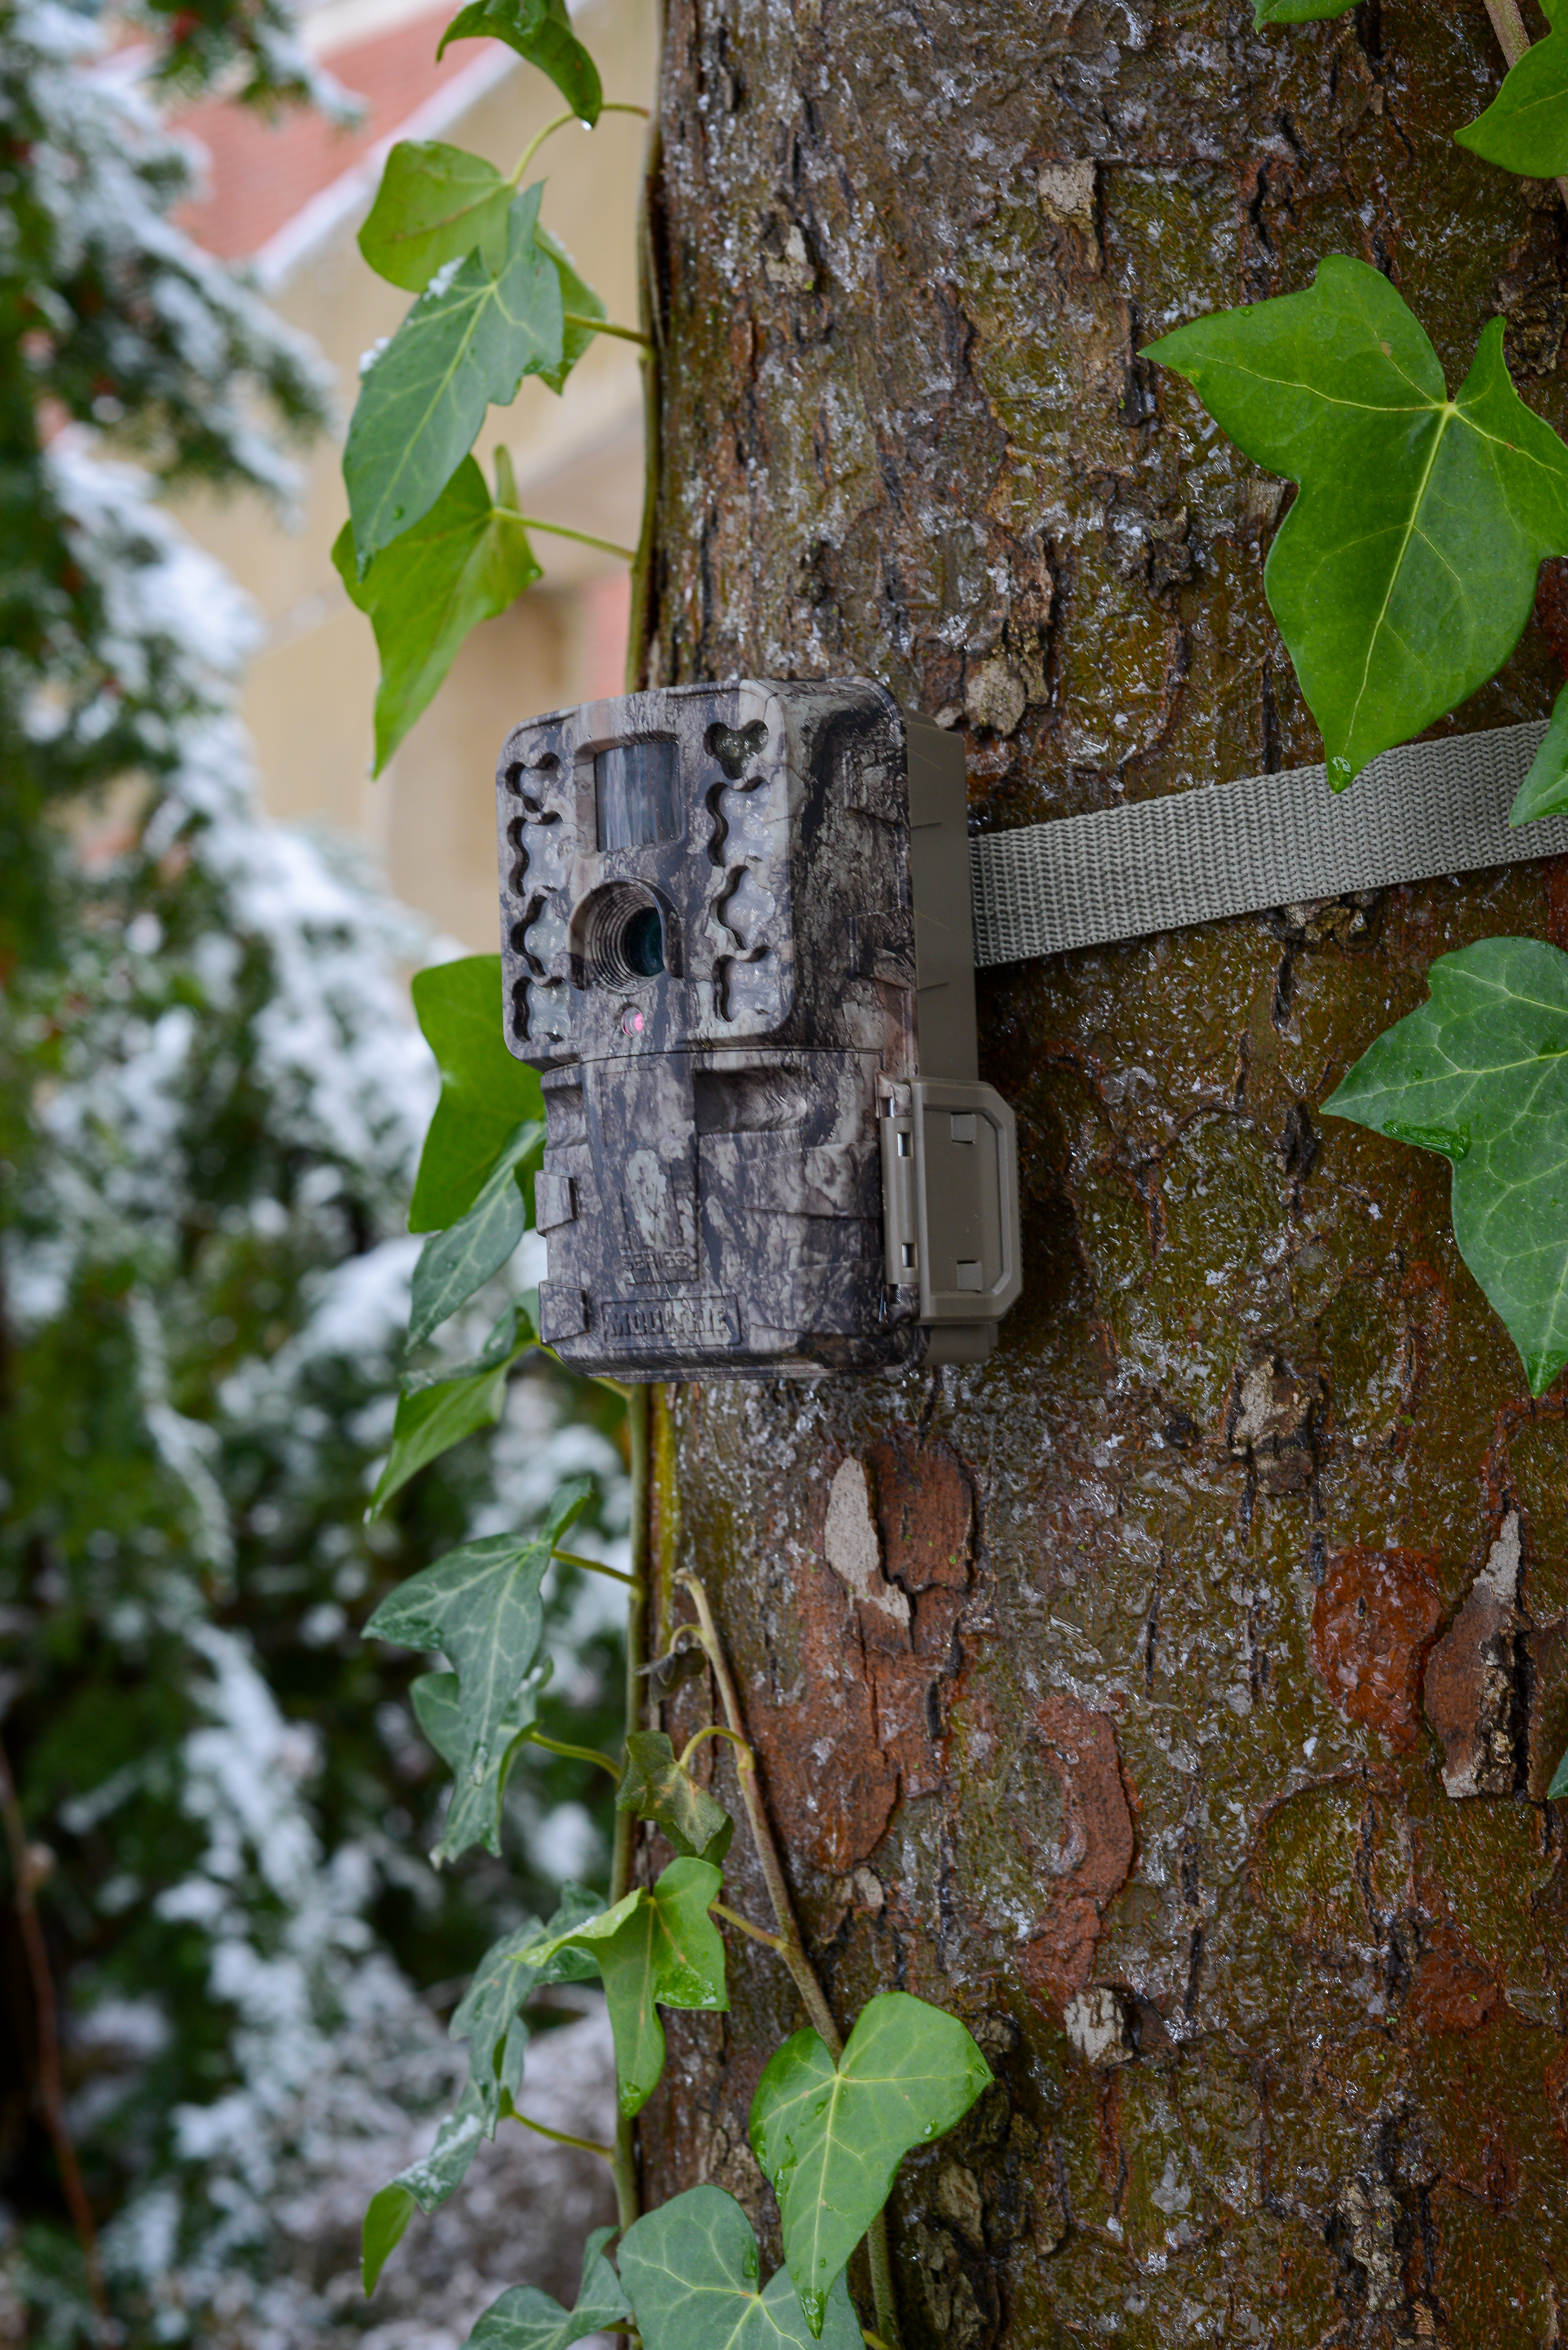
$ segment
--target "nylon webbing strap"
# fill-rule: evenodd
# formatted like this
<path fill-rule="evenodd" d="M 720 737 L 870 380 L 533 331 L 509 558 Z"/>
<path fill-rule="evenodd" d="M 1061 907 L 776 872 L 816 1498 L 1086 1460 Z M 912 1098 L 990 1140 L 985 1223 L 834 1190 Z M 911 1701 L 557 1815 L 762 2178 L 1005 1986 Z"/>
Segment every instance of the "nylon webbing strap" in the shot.
<path fill-rule="evenodd" d="M 1330 792 L 1323 765 L 1290 770 L 976 837 L 971 841 L 976 964 L 1029 959 L 1286 905 L 1568 851 L 1568 817 L 1550 817 L 1511 830 L 1508 811 L 1546 731 L 1536 723 L 1401 747 L 1382 755 L 1342 795 Z"/>

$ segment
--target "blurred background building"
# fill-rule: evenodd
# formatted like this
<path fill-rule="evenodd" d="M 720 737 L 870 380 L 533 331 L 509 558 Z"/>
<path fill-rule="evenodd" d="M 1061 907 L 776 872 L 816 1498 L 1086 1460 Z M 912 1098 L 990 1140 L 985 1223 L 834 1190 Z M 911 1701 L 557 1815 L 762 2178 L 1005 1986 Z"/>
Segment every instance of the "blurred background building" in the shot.
<path fill-rule="evenodd" d="M 627 565 L 544 533 L 534 543 L 545 579 L 467 640 L 439 695 L 377 781 L 369 776 L 377 661 L 369 621 L 350 605 L 329 556 L 347 513 L 338 440 L 318 442 L 309 462 L 297 531 L 286 534 L 260 500 L 183 501 L 176 516 L 257 602 L 266 628 L 242 698 L 269 812 L 282 820 L 348 833 L 369 846 L 395 895 L 475 951 L 496 947 L 493 769 L 504 733 L 522 717 L 622 688 L 628 598 Z M 461 41 L 434 57 L 451 7 L 438 0 L 324 0 L 302 20 L 306 44 L 365 109 L 358 128 L 342 130 L 303 110 L 271 125 L 234 103 L 206 102 L 176 119 L 209 156 L 206 195 L 178 216 L 188 232 L 219 257 L 250 263 L 273 309 L 312 338 L 336 372 L 340 432 L 352 407 L 360 355 L 395 329 L 412 297 L 373 274 L 356 245 L 389 150 L 399 140 L 440 140 L 470 149 L 510 171 L 525 142 L 563 108 L 552 86 L 496 41 Z M 498 440 L 512 451 L 523 511 L 630 547 L 637 542 L 643 498 L 641 375 L 635 345 L 599 336 L 572 376 L 565 400 L 530 379 L 510 409 L 493 411 L 475 452 L 484 464 Z M 647 131 L 636 115 L 606 115 L 591 135 L 574 125 L 547 140 L 528 176 L 546 179 L 544 216 L 618 323 L 637 324 L 636 221 Z M 574 18 L 601 72 L 607 99 L 649 105 L 656 66 L 657 18 L 642 0 L 588 0 Z"/>

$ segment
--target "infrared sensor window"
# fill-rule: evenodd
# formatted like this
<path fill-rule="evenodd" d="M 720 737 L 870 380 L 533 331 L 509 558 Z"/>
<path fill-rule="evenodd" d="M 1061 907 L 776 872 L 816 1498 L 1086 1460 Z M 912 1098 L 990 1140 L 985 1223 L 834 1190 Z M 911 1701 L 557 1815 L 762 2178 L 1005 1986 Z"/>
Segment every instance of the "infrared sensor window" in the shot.
<path fill-rule="evenodd" d="M 655 739 L 617 744 L 597 753 L 594 760 L 597 845 L 600 852 L 650 847 L 680 838 L 685 827 L 680 796 L 678 747 L 672 738 Z"/>

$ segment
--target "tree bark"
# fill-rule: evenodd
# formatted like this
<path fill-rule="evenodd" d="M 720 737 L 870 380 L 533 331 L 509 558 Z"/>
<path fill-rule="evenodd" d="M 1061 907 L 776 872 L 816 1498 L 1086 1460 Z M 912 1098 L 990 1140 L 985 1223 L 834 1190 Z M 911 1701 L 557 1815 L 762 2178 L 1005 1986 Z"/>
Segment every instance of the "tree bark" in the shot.
<path fill-rule="evenodd" d="M 670 1578 L 692 1565 L 711 1589 L 819 1970 L 846 2026 L 873 1990 L 900 1984 L 965 2016 L 999 2080 L 961 2130 L 909 2161 L 891 2214 L 906 2343 L 1366 2345 L 1555 2344 L 1568 2257 L 1563 1835 L 1543 1786 L 1563 1745 L 1568 1508 L 1561 1393 L 1530 1403 L 1518 1360 L 1453 1248 L 1443 1162 L 1318 1118 L 1317 1105 L 1377 1032 L 1419 1002 L 1434 955 L 1498 931 L 1568 941 L 1568 875 L 1537 866 L 1260 916 L 984 976 L 981 1067 L 1018 1109 L 1026 1288 L 989 1366 L 898 1379 L 671 1389 L 656 1416 L 656 1548 L 664 1627 L 685 1611 Z M 1387 268 L 1459 381 L 1488 316 L 1504 309 L 1521 389 L 1561 429 L 1568 234 L 1558 195 L 1485 168 L 1449 137 L 1493 95 L 1502 68 L 1482 0 L 1371 0 L 1340 22 L 1253 33 L 1250 6 L 1194 0 L 670 0 L 656 225 L 665 356 L 653 678 L 868 673 L 966 734 L 974 822 L 996 828 L 1314 759 L 1321 751 L 1263 603 L 1262 564 L 1283 500 L 1137 348 L 1195 314 L 1301 287 L 1331 250 Z M 641 2139 L 654 2197 L 710 2178 L 742 2196 L 777 2255 L 776 2217 L 746 2146 L 746 2106 L 765 2055 L 802 2019 L 783 1969 L 736 1944 L 729 2018 L 670 2018 L 671 2064 Z M 1543 714 L 1556 682 L 1547 608 L 1502 677 L 1450 722 L 1465 729 Z M 712 1695 L 687 1683 L 665 1718 L 689 1734 Z"/>

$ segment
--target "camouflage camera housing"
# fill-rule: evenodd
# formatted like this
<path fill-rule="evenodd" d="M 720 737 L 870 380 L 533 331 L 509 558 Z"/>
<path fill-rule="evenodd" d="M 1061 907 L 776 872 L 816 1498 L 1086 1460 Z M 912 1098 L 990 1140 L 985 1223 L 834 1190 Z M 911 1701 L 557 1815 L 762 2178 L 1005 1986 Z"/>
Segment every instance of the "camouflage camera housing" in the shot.
<path fill-rule="evenodd" d="M 900 708 L 876 682 L 855 680 L 677 687 L 600 701 L 528 721 L 507 737 L 497 775 L 506 1042 L 542 1078 L 548 1128 L 535 1209 L 549 1257 L 540 1294 L 540 1334 L 570 1365 L 626 1377 L 820 1375 L 983 1358 L 1020 1285 L 1013 1116 L 994 1090 L 977 1082 L 971 890 L 961 741 Z"/>

